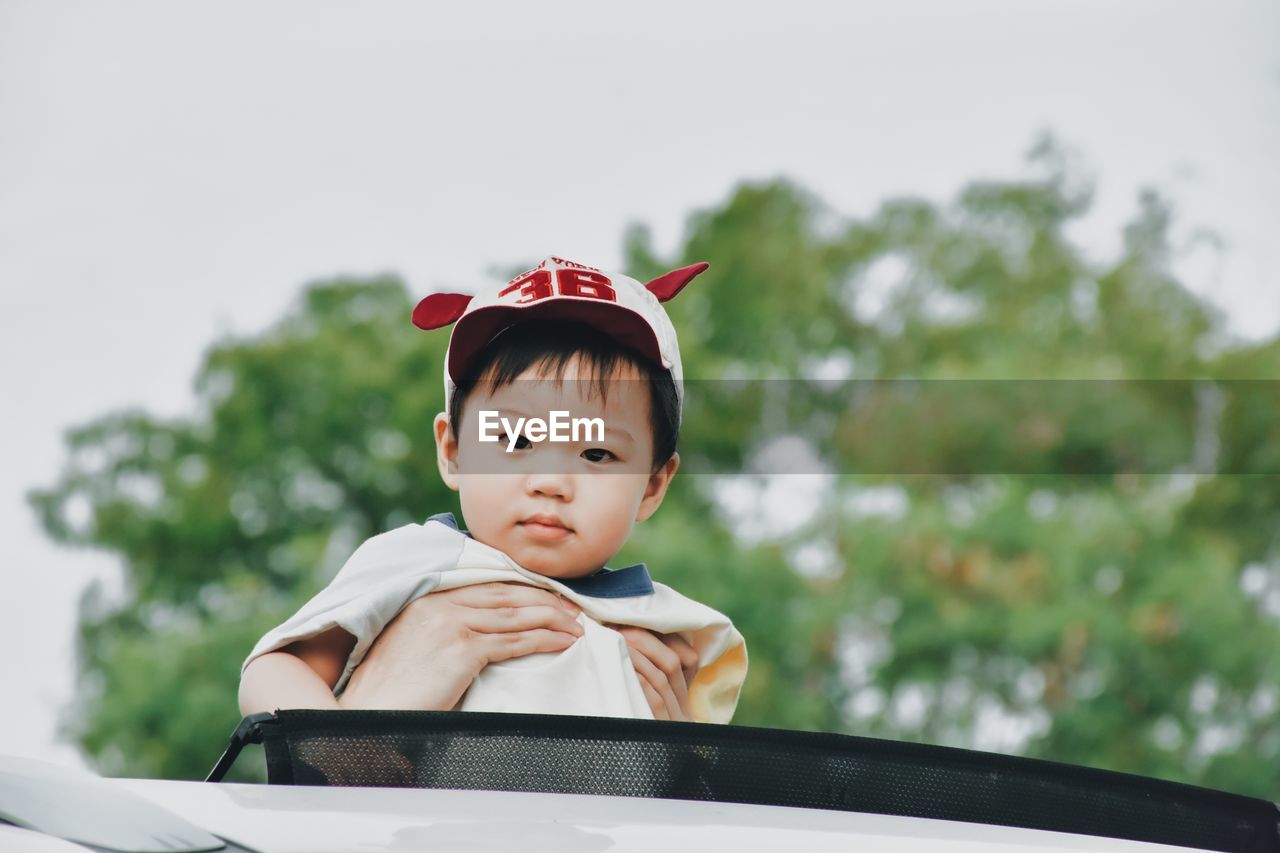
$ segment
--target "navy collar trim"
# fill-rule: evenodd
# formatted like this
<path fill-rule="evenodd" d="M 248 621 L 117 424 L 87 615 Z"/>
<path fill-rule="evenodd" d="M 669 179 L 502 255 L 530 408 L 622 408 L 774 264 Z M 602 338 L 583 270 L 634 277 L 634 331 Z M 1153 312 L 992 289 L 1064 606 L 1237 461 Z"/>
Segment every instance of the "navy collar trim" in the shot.
<path fill-rule="evenodd" d="M 595 574 L 580 578 L 559 580 L 566 587 L 578 594 L 599 598 L 622 598 L 649 595 L 654 593 L 653 583 L 644 562 L 618 569 L 603 568 Z M 427 519 L 428 522 L 437 521 L 469 537 L 469 532 L 460 529 L 453 514 L 445 512 L 433 515 Z"/>

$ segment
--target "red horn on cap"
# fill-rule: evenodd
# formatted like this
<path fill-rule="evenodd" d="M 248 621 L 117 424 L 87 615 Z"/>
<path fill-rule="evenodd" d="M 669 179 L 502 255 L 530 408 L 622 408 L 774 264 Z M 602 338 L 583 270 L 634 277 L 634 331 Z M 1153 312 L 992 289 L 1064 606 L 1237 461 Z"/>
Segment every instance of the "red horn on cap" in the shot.
<path fill-rule="evenodd" d="M 464 313 L 473 296 L 469 294 L 449 293 L 429 295 L 420 301 L 414 309 L 412 319 L 414 325 L 422 329 L 436 329 L 453 323 Z"/>
<path fill-rule="evenodd" d="M 648 282 L 645 287 L 658 298 L 660 302 L 666 302 L 674 297 L 695 277 L 710 267 L 705 261 L 668 272 Z"/>

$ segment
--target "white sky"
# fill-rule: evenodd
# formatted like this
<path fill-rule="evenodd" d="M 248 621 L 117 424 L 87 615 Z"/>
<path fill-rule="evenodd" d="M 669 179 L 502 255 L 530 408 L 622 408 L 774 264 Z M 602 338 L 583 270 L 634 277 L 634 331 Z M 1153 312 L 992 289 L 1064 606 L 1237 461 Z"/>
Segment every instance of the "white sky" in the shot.
<path fill-rule="evenodd" d="M 0 455 L 0 534 L 10 549 L 0 571 L 0 643 L 17 657 L 0 700 L 0 752 L 76 760 L 70 748 L 53 748 L 55 715 L 71 694 L 75 599 L 89 578 L 112 575 L 110 558 L 54 548 L 43 539 L 22 493 L 58 475 L 64 429 L 125 405 L 178 414 L 191 405 L 190 380 L 206 345 L 223 332 L 255 332 L 280 314 L 305 281 L 341 273 L 401 272 L 415 289 L 472 282 L 492 269 L 556 253 L 612 267 L 627 222 L 648 222 L 664 250 L 676 245 L 688 212 L 720 203 L 739 180 L 790 176 L 847 214 L 865 214 L 888 195 L 915 194 L 943 201 L 970 178 L 1014 175 L 1037 132 L 1048 128 L 1081 153 L 1100 181 L 1097 210 L 1076 235 L 1097 256 L 1109 254 L 1141 184 L 1171 192 L 1181 214 L 1179 234 L 1207 225 L 1226 238 L 1225 256 L 1186 262 L 1189 284 L 1225 309 L 1237 334 L 1259 338 L 1280 328 L 1280 6 L 1266 0 L 966 0 L 751 4 L 740 2 L 470 4 L 273 2 L 0 2 L 0 373 L 4 398 Z"/>

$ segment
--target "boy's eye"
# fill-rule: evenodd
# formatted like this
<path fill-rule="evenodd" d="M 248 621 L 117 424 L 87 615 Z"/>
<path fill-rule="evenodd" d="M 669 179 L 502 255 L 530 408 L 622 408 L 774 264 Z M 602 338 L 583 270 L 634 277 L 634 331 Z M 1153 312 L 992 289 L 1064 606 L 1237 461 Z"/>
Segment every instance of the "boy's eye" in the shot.
<path fill-rule="evenodd" d="M 530 441 L 523 434 L 516 436 L 514 448 L 517 450 L 525 449 L 532 446 Z M 501 440 L 504 446 L 510 446 L 511 437 L 509 433 L 503 433 Z"/>
<path fill-rule="evenodd" d="M 604 462 L 616 458 L 615 454 L 608 450 L 601 448 L 592 448 L 587 450 L 583 451 L 582 456 L 592 462 Z"/>

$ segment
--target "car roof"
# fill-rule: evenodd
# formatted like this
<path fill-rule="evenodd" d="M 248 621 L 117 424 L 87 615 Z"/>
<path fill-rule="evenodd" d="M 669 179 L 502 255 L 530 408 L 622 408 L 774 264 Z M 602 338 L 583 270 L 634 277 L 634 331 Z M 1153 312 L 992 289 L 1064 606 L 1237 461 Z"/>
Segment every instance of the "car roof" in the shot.
<path fill-rule="evenodd" d="M 110 783 L 199 824 L 203 829 L 252 849 L 275 853 L 413 849 L 508 852 L 515 849 L 567 853 L 594 851 L 732 850 L 736 853 L 785 850 L 846 851 L 856 844 L 889 852 L 1023 850 L 1046 851 L 1166 851 L 1184 848 L 1063 833 L 929 819 L 787 807 L 591 795 L 452 790 L 245 785 L 122 779 Z"/>

